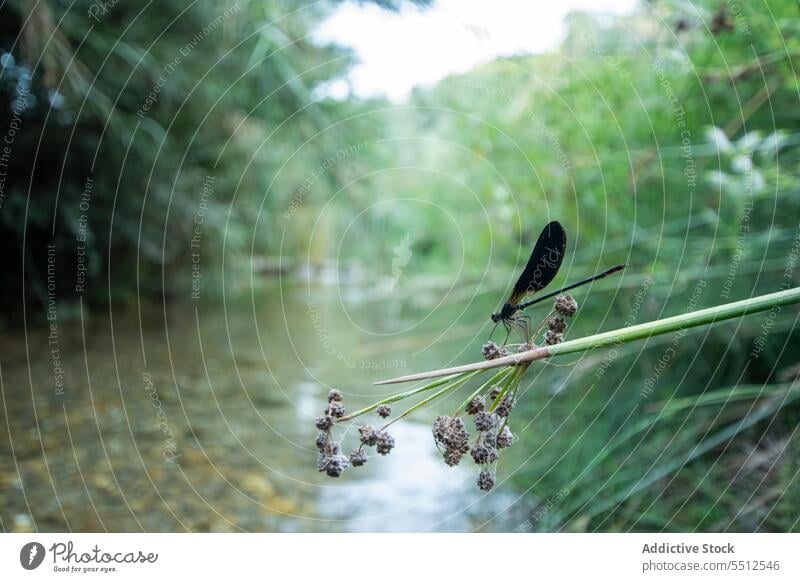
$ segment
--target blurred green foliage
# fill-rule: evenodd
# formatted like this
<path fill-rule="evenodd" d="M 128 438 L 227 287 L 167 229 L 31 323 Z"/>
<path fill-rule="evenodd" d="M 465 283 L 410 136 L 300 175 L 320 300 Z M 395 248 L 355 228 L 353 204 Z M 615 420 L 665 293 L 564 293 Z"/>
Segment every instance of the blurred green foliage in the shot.
<path fill-rule="evenodd" d="M 326 84 L 345 75 L 354 58 L 345 48 L 316 46 L 307 36 L 335 5 L 230 1 L 160 4 L 157 10 L 122 1 L 93 18 L 91 2 L 12 2 L 0 6 L 0 45 L 5 55 L 0 75 L 0 127 L 5 131 L 20 110 L 22 130 L 16 134 L 0 215 L 2 246 L 12 250 L 0 299 L 9 314 L 23 292 L 33 306 L 45 304 L 46 244 L 56 242 L 60 282 L 74 280 L 82 194 L 92 179 L 87 240 L 89 283 L 83 297 L 93 305 L 185 294 L 191 285 L 191 241 L 205 180 L 215 178 L 201 237 L 208 290 L 223 282 L 236 292 L 249 290 L 251 266 L 268 271 L 277 256 L 288 266 L 331 263 L 387 272 L 398 242 L 410 239 L 415 272 L 477 282 L 487 268 L 496 276 L 479 290 L 500 294 L 543 223 L 555 217 L 567 225 L 571 238 L 564 279 L 624 260 L 630 267 L 610 306 L 592 306 L 573 333 L 592 332 L 607 321 L 636 323 L 685 309 L 703 280 L 697 307 L 776 290 L 787 281 L 787 264 L 800 224 L 800 91 L 795 62 L 800 53 L 800 22 L 796 0 L 772 0 L 767 4 L 677 0 L 645 2 L 630 16 L 613 20 L 581 13 L 571 14 L 567 36 L 558 52 L 498 60 L 413 93 L 406 104 L 326 97 Z M 787 337 L 795 316 L 787 311 L 774 327 L 759 360 L 743 366 L 761 330 L 760 318 L 743 324 L 734 342 L 725 329 L 685 338 L 658 383 L 669 388 L 643 404 L 637 396 L 666 349 L 658 343 L 626 352 L 606 368 L 600 355 L 582 361 L 575 373 L 546 368 L 533 385 L 594 387 L 567 413 L 547 390 L 533 390 L 525 405 L 541 443 L 527 443 L 536 456 L 513 479 L 543 499 L 567 486 L 571 493 L 532 528 L 605 529 L 798 529 L 795 509 L 800 503 L 795 463 L 747 466 L 747 479 L 732 479 L 737 467 L 716 461 L 717 445 L 762 452 L 768 460 L 797 456 L 795 399 L 742 391 L 729 401 L 724 386 L 769 382 L 776 394 L 787 389 L 799 342 Z M 770 425 L 738 424 L 761 404 L 780 412 Z M 619 432 L 633 416 L 649 437 L 639 442 L 640 432 Z M 575 435 L 576 441 L 549 442 L 548 431 Z M 710 435 L 720 436 L 709 449 L 695 450 Z M 704 339 L 705 358 L 693 357 Z M 686 407 L 670 397 L 690 398 Z"/>
<path fill-rule="evenodd" d="M 785 252 L 795 232 L 797 207 L 797 79 L 791 62 L 798 48 L 796 4 L 789 0 L 752 13 L 717 2 L 656 2 L 640 7 L 634 15 L 613 21 L 581 13 L 570 14 L 568 35 L 558 53 L 501 60 L 415 91 L 407 105 L 326 98 L 325 84 L 344 75 L 353 58 L 344 48 L 315 46 L 307 36 L 335 4 L 205 2 L 151 9 L 119 2 L 98 15 L 98 3 L 39 3 L 23 27 L 28 4 L 4 4 L 0 38 L 18 66 L 3 68 L 3 126 L 9 125 L 18 71 L 28 71 L 35 103 L 25 109 L 23 128 L 15 142 L 2 219 L 5 247 L 20 249 L 26 237 L 26 292 L 41 299 L 43 244 L 56 241 L 61 272 L 72 278 L 81 195 L 90 177 L 94 185 L 89 214 L 89 300 L 132 299 L 137 285 L 144 295 L 184 293 L 191 284 L 191 263 L 187 258 L 204 180 L 211 175 L 215 181 L 202 234 L 205 263 L 215 266 L 227 252 L 225 277 L 237 291 L 248 289 L 251 256 L 315 262 L 346 261 L 367 265 L 386 262 L 398 240 L 414 232 L 414 265 L 427 272 L 447 272 L 465 257 L 464 272 L 475 277 L 486 266 L 519 262 L 541 222 L 556 216 L 568 226 L 579 265 L 606 260 L 628 260 L 639 271 L 667 270 L 676 279 L 729 262 L 743 237 L 745 258 Z M 107 274 L 117 258 L 137 266 Z M 21 280 L 4 292 L 6 304 L 19 294 Z M 224 278 L 215 274 L 204 282 L 213 291 Z M 752 289 L 736 284 L 733 295 L 747 296 Z M 749 235 L 740 237 L 743 215 L 748 219 Z"/>

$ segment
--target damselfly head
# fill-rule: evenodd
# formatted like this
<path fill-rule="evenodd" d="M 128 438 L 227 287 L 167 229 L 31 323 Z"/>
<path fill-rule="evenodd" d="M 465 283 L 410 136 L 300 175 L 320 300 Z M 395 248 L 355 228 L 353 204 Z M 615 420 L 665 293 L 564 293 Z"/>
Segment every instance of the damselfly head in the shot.
<path fill-rule="evenodd" d="M 496 312 L 491 315 L 492 322 L 496 323 L 500 321 L 509 319 L 516 311 L 516 307 L 510 303 L 506 302 L 503 306 L 499 312 Z"/>

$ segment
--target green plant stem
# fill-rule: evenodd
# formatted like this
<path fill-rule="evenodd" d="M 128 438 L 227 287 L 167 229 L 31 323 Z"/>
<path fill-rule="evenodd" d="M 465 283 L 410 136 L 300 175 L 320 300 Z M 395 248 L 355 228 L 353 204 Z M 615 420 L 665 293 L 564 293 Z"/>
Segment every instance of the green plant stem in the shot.
<path fill-rule="evenodd" d="M 434 400 L 447 393 L 461 386 L 480 372 L 476 371 L 466 375 L 462 378 L 450 383 L 440 390 L 424 399 L 403 412 L 383 426 L 381 430 L 384 430 L 394 423 L 410 415 L 415 411 L 420 409 Z"/>
<path fill-rule="evenodd" d="M 800 287 L 757 297 L 687 313 L 655 321 L 581 338 L 558 344 L 549 348 L 551 356 L 567 354 L 634 341 L 681 330 L 752 314 L 774 308 L 800 302 Z"/>
<path fill-rule="evenodd" d="M 514 389 L 519 383 L 523 374 L 527 369 L 527 365 L 514 368 L 513 371 L 505 381 L 501 390 L 496 397 L 489 408 L 489 412 L 493 412 L 505 396 L 506 394 L 513 385 Z"/>
<path fill-rule="evenodd" d="M 564 355 L 599 348 L 618 345 L 703 325 L 711 324 L 751 314 L 800 302 L 800 287 L 787 290 L 679 315 L 659 320 L 572 340 L 552 346 L 540 347 L 527 351 L 492 360 L 404 376 L 376 383 L 387 384 L 407 382 L 468 372 L 522 364 L 554 356 Z"/>
<path fill-rule="evenodd" d="M 513 368 L 506 368 L 496 373 L 488 380 L 477 388 L 460 406 L 452 416 L 456 416 L 459 412 L 464 410 L 470 402 L 491 384 L 501 381 L 512 372 Z"/>
<path fill-rule="evenodd" d="M 337 419 L 337 422 L 345 422 L 376 409 L 379 405 L 393 403 L 426 391 L 428 391 L 448 383 L 459 380 L 465 376 L 471 376 L 469 372 L 445 377 L 420 387 L 390 396 L 374 403 L 357 411 Z"/>

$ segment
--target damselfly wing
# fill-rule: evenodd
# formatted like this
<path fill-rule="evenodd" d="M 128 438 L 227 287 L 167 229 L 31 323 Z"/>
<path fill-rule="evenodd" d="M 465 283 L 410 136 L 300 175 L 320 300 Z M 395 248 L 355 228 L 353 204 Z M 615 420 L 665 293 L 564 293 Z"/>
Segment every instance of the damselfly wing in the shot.
<path fill-rule="evenodd" d="M 564 258 L 566 247 L 566 233 L 562 225 L 555 220 L 546 225 L 539 236 L 526 266 L 516 283 L 510 295 L 499 312 L 492 314 L 493 322 L 506 321 L 511 319 L 518 309 L 519 305 L 526 295 L 539 291 L 547 286 L 556 276 Z"/>
<path fill-rule="evenodd" d="M 562 225 L 557 220 L 546 225 L 540 234 L 526 266 L 515 285 L 507 302 L 517 306 L 527 294 L 534 293 L 546 287 L 556 276 L 562 263 L 566 248 L 566 233 Z"/>
<path fill-rule="evenodd" d="M 509 331 L 513 325 L 519 325 L 525 329 L 527 335 L 527 317 L 518 314 L 528 307 L 572 289 L 592 282 L 624 269 L 626 265 L 621 264 L 547 294 L 522 302 L 526 295 L 533 294 L 545 288 L 556 276 L 564 258 L 566 247 L 566 233 L 560 222 L 554 221 L 546 225 L 539 237 L 526 266 L 516 283 L 510 295 L 499 311 L 491 315 L 492 321 L 496 323 L 502 322 Z"/>

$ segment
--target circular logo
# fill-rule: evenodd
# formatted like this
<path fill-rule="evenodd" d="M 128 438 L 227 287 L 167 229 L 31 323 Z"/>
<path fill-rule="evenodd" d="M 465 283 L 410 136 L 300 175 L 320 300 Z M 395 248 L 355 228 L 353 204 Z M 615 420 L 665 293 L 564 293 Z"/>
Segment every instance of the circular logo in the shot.
<path fill-rule="evenodd" d="M 37 542 L 29 542 L 23 546 L 20 552 L 20 562 L 23 568 L 27 570 L 32 570 L 38 567 L 44 559 L 45 555 L 45 549 L 43 545 Z"/>

